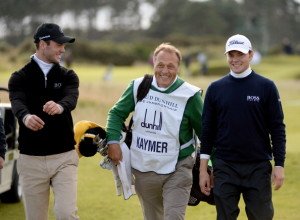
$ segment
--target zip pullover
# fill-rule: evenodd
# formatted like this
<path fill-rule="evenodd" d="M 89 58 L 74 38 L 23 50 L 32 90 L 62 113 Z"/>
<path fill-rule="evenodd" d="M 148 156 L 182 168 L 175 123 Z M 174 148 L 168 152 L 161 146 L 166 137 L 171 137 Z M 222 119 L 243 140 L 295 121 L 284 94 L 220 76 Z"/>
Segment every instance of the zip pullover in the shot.
<path fill-rule="evenodd" d="M 79 81 L 78 77 L 73 70 L 68 70 L 57 64 L 53 65 L 46 78 L 37 63 L 32 58 L 31 61 L 20 70 L 13 73 L 8 84 L 13 113 L 14 113 L 18 120 L 20 128 L 19 139 L 19 145 L 20 153 L 29 155 L 42 156 L 62 153 L 74 149 L 75 141 L 74 142 L 73 122 L 71 112 L 76 106 L 79 93 L 78 89 L 79 85 Z M 34 114 L 41 118 L 45 123 L 44 128 L 38 131 L 33 131 L 29 129 L 24 125 L 22 120 L 26 114 Z M 52 116 L 43 112 L 43 104 L 51 100 L 62 106 L 63 110 L 62 114 Z"/>

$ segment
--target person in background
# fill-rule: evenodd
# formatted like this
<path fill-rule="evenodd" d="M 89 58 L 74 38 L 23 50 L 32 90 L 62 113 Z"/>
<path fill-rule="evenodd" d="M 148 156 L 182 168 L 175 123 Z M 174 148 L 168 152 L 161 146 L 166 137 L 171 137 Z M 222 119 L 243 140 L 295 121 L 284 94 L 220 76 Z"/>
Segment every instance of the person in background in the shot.
<path fill-rule="evenodd" d="M 191 66 L 192 59 L 192 55 L 191 54 L 187 54 L 182 58 L 183 60 L 183 62 L 185 70 L 187 76 L 191 76 L 192 73 L 191 72 L 190 66 Z"/>
<path fill-rule="evenodd" d="M 194 142 L 194 131 L 200 138 L 201 130 L 202 102 L 200 89 L 182 80 L 178 76 L 181 60 L 182 60 L 180 51 L 172 45 L 167 43 L 162 43 L 155 50 L 153 54 L 154 75 L 150 90 L 146 96 L 142 101 L 136 102 L 137 89 L 143 78 L 139 78 L 132 81 L 117 103 L 111 108 L 108 114 L 107 125 L 108 156 L 114 164 L 118 164 L 122 159 L 122 152 L 120 148 L 120 141 L 122 125 L 130 113 L 134 111 L 133 117 L 132 140 L 130 148 L 130 152 L 132 171 L 135 178 L 135 189 L 139 198 L 145 220 L 183 220 L 185 215 L 186 208 L 189 200 L 192 183 L 192 170 L 194 163 L 194 159 L 192 155 L 195 151 Z"/>
<path fill-rule="evenodd" d="M 204 102 L 200 157 L 200 186 L 203 193 L 209 196 L 212 186 L 215 200 L 218 220 L 237 220 L 240 211 L 238 205 L 241 195 L 243 195 L 247 217 L 252 220 L 272 220 L 274 213 L 272 198 L 272 182 L 276 191 L 283 185 L 284 177 L 284 166 L 286 150 L 286 137 L 283 111 L 279 94 L 274 82 L 260 75 L 251 69 L 250 63 L 253 57 L 253 50 L 250 40 L 243 35 L 233 35 L 226 41 L 225 53 L 230 70 L 230 73 L 221 79 L 214 82 L 208 87 Z M 207 171 L 208 160 L 214 148 L 214 160 L 213 169 L 214 183 L 211 182 Z M 274 156 L 274 162 L 273 173 L 271 161 Z"/>
<path fill-rule="evenodd" d="M 58 24 L 48 23 L 44 23 L 39 26 L 34 35 L 34 42 L 36 46 L 36 52 L 32 56 L 29 62 L 22 68 L 11 75 L 8 85 L 9 90 L 9 94 L 13 112 L 18 119 L 19 127 L 19 144 L 20 156 L 17 162 L 17 166 L 23 195 L 23 199 L 25 210 L 27 220 L 44 220 L 48 219 L 48 211 L 50 187 L 54 194 L 54 210 L 56 219 L 64 220 L 79 219 L 77 215 L 77 177 L 78 155 L 75 150 L 75 144 L 71 111 L 75 109 L 79 94 L 79 79 L 75 72 L 62 67 L 59 63 L 64 52 L 66 43 L 73 43 L 76 38 L 65 36 Z"/>
<path fill-rule="evenodd" d="M 3 120 L 1 116 L 1 112 L 0 115 L 0 169 L 2 169 L 4 165 L 5 160 L 6 146 L 6 138 L 4 128 Z"/>
<path fill-rule="evenodd" d="M 294 50 L 292 44 L 289 39 L 290 38 L 287 37 L 283 38 L 282 43 L 282 49 L 284 54 L 288 55 L 292 55 L 294 54 Z"/>
<path fill-rule="evenodd" d="M 200 52 L 196 55 L 198 56 L 196 57 L 199 64 L 199 71 L 201 75 L 207 75 L 208 73 L 208 60 L 207 56 L 204 52 Z"/>
<path fill-rule="evenodd" d="M 70 68 L 73 62 L 73 53 L 71 49 L 67 49 L 63 55 L 63 60 L 66 67 L 66 68 Z"/>

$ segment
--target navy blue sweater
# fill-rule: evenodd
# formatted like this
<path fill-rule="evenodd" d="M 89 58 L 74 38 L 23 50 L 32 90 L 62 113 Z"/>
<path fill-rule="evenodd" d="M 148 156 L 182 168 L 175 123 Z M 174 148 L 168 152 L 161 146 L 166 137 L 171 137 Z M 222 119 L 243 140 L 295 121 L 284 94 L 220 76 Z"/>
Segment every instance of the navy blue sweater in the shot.
<path fill-rule="evenodd" d="M 211 154 L 213 148 L 215 148 L 215 157 L 228 161 L 239 162 L 255 162 L 267 160 L 271 160 L 273 155 L 276 166 L 284 166 L 285 156 L 285 146 L 286 140 L 284 119 L 280 98 L 275 84 L 270 80 L 253 72 L 245 78 L 238 78 L 228 75 L 210 85 L 208 89 L 205 97 L 203 113 L 203 127 L 201 139 L 201 154 Z"/>

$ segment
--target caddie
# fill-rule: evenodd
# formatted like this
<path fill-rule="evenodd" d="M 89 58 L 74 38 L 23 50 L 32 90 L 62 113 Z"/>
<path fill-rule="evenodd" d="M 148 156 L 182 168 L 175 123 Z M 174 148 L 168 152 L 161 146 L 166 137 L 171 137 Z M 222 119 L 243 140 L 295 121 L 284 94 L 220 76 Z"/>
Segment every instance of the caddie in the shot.
<path fill-rule="evenodd" d="M 167 220 L 184 219 L 186 209 L 190 196 L 190 192 L 192 184 L 192 170 L 194 163 L 194 157 L 192 156 L 195 150 L 194 143 L 194 131 L 199 138 L 201 131 L 202 104 L 201 93 L 201 89 L 186 82 L 178 76 L 180 65 L 182 59 L 180 51 L 174 46 L 168 43 L 161 43 L 154 51 L 153 55 L 154 71 L 153 78 L 150 89 L 147 94 L 142 100 L 137 102 L 137 91 L 143 77 L 133 80 L 129 85 L 117 103 L 113 106 L 109 112 L 106 126 L 108 146 L 108 155 L 116 165 L 122 160 L 122 153 L 120 148 L 120 144 L 122 125 L 131 112 L 133 112 L 132 140 L 130 147 L 130 152 L 132 171 L 135 178 L 135 189 L 140 201 L 145 220 Z"/>

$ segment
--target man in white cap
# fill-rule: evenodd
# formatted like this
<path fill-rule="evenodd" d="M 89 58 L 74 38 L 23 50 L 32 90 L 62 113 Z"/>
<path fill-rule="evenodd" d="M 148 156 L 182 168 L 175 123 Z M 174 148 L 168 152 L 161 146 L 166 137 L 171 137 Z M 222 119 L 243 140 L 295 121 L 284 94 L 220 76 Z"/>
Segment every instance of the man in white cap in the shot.
<path fill-rule="evenodd" d="M 242 35 L 235 35 L 226 40 L 225 53 L 230 69 L 230 73 L 221 79 L 214 82 L 209 86 L 205 97 L 203 113 L 201 144 L 200 186 L 203 193 L 209 196 L 212 186 L 215 200 L 218 220 L 236 220 L 240 211 L 238 205 L 241 195 L 243 195 L 247 217 L 252 220 L 272 220 L 274 213 L 272 199 L 272 181 L 275 191 L 282 186 L 284 179 L 284 170 L 286 137 L 285 130 L 284 117 L 278 91 L 274 83 L 270 80 L 259 75 L 251 69 L 250 62 L 253 56 L 253 51 L 251 43 L 248 38 Z M 207 171 L 207 164 L 213 149 L 215 158 L 213 166 L 214 183 L 211 182 Z M 270 162 L 274 156 L 274 167 L 272 173 L 272 166 Z"/>
<path fill-rule="evenodd" d="M 11 75 L 8 85 L 13 114 L 17 117 L 19 125 L 19 145 L 20 155 L 17 165 L 21 186 L 23 193 L 23 201 L 27 220 L 47 220 L 50 194 L 50 187 L 54 191 L 54 208 L 56 219 L 64 219 L 73 220 L 78 219 L 76 203 L 77 199 L 77 177 L 78 155 L 75 150 L 75 144 L 71 111 L 75 109 L 79 94 L 79 80 L 77 74 L 73 71 L 60 66 L 61 57 L 65 51 L 65 44 L 74 42 L 75 38 L 64 35 L 61 29 L 57 24 L 49 23 L 44 23 L 39 26 L 34 35 L 34 42 L 36 46 L 36 52 L 25 66 Z"/>

